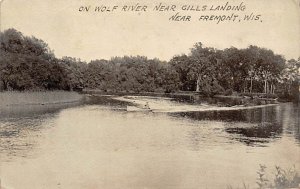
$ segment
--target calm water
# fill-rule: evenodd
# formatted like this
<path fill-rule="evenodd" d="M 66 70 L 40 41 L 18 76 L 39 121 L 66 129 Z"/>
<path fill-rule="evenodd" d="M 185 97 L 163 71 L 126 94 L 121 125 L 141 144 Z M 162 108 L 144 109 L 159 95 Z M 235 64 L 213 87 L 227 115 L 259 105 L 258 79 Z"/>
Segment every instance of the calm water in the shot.
<path fill-rule="evenodd" d="M 0 114 L 0 156 L 1 170 L 0 174 L 2 185 L 8 188 L 23 189 L 30 189 L 34 188 L 49 189 L 62 188 L 66 189 L 99 188 L 114 189 L 133 188 L 179 188 L 225 188 L 228 184 L 241 187 L 243 182 L 251 186 L 256 187 L 255 183 L 259 164 L 265 164 L 271 172 L 276 164 L 286 168 L 295 165 L 300 170 L 300 109 L 298 104 L 287 103 L 276 106 L 245 110 L 177 112 L 152 113 L 142 112 L 128 112 L 124 110 L 128 103 L 114 100 L 109 97 L 93 97 L 89 102 L 83 105 L 61 109 L 56 107 L 47 107 L 31 113 L 14 110 L 18 114 Z M 149 104 L 161 103 L 162 107 L 169 106 L 174 106 L 178 107 L 195 103 L 201 104 L 203 100 L 187 98 L 165 99 L 151 99 Z M 146 97 L 139 97 L 143 101 Z"/>

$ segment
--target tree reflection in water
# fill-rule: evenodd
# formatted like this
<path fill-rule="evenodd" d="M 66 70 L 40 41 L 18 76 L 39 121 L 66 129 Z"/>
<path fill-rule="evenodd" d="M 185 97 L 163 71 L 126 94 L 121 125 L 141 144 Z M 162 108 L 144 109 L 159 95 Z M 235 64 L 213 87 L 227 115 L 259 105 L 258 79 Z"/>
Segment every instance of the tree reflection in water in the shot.
<path fill-rule="evenodd" d="M 231 139 L 237 141 L 242 142 L 250 146 L 264 146 L 265 144 L 275 140 L 279 138 L 284 134 L 295 137 L 300 144 L 300 128 L 299 119 L 300 115 L 299 110 L 299 104 L 294 104 L 288 103 L 286 104 L 282 104 L 278 106 L 253 109 L 242 110 L 220 111 L 194 112 L 189 112 L 175 113 L 171 115 L 175 116 L 178 117 L 178 116 L 194 120 L 195 121 L 201 121 L 205 120 L 210 121 L 216 121 L 225 122 L 225 123 L 222 129 L 230 135 Z"/>
<path fill-rule="evenodd" d="M 77 103 L 55 104 L 43 105 L 39 105 L 13 106 L 1 107 L 0 116 L 0 154 L 6 154 L 4 161 L 10 161 L 13 157 L 17 156 L 21 156 L 25 157 L 32 156 L 33 149 L 38 147 L 38 141 L 42 134 L 44 130 L 50 128 L 54 125 L 53 121 L 60 111 L 66 108 L 74 107 L 82 104 L 84 102 L 75 102 Z"/>
<path fill-rule="evenodd" d="M 0 148 L 1 154 L 6 154 L 5 159 L 2 159 L 2 161 L 10 161 L 13 157 L 18 156 L 27 157 L 32 156 L 33 149 L 38 147 L 38 141 L 42 135 L 42 131 L 49 128 L 53 125 L 52 121 L 54 116 L 53 114 L 45 114 L 43 115 L 34 116 L 28 117 L 23 117 L 18 119 L 16 118 L 6 118 L 0 120 Z"/>

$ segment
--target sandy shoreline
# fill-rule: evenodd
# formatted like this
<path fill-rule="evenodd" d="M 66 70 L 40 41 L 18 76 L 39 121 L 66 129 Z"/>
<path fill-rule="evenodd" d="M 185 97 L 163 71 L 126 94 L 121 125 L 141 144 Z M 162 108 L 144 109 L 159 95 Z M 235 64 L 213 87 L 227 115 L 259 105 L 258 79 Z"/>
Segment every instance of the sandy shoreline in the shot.
<path fill-rule="evenodd" d="M 182 104 L 174 103 L 167 98 L 158 98 L 161 100 L 159 101 L 152 97 L 149 98 L 145 96 L 127 96 L 125 97 L 114 97 L 113 99 L 117 100 L 131 103 L 134 105 L 139 106 L 143 106 L 146 102 L 149 103 L 150 109 L 151 107 L 152 112 L 167 112 L 174 113 L 178 112 L 207 111 L 221 111 L 240 110 L 253 109 L 273 106 L 277 106 L 280 104 L 276 103 L 274 104 L 256 105 L 249 106 L 241 105 L 237 105 L 228 107 L 224 106 L 223 107 L 211 105 L 209 104 L 198 104 L 194 105 L 186 104 Z"/>

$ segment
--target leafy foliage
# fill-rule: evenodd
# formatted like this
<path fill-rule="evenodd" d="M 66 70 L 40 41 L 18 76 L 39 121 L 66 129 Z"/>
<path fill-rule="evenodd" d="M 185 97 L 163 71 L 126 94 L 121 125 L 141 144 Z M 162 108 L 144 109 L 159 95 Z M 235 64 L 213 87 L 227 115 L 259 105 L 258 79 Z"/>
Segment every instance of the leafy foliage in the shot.
<path fill-rule="evenodd" d="M 284 169 L 279 166 L 275 166 L 275 171 L 272 171 L 271 174 L 266 170 L 268 170 L 266 166 L 260 164 L 257 173 L 257 179 L 256 183 L 257 187 L 246 185 L 243 181 L 243 183 L 242 187 L 234 187 L 231 185 L 227 185 L 226 189 L 235 189 L 233 188 L 240 189 L 240 188 L 247 189 L 253 188 L 262 189 L 289 189 L 298 188 L 300 185 L 300 176 L 295 166 L 294 166 L 290 168 Z"/>
<path fill-rule="evenodd" d="M 246 94 L 259 93 L 274 95 L 275 93 L 282 97 L 289 98 L 298 91 L 300 59 L 296 60 L 292 59 L 287 61 L 281 56 L 275 54 L 270 50 L 253 46 L 243 49 L 231 48 L 220 50 L 214 48 L 204 47 L 202 43 L 196 43 L 191 49 L 189 55 L 176 55 L 168 62 L 161 61 L 157 59 L 149 59 L 143 56 L 134 56 L 114 57 L 109 60 L 93 60 L 89 63 L 70 57 L 56 58 L 51 50 L 45 42 L 34 37 L 29 37 L 25 36 L 20 32 L 14 29 L 9 29 L 0 34 L 0 89 L 5 90 L 53 90 L 57 89 L 68 90 L 73 90 L 87 88 L 92 89 L 96 89 L 108 92 L 174 92 L 179 90 L 186 91 L 196 91 L 204 95 L 211 96 L 218 94 L 232 94 L 237 92 Z"/>

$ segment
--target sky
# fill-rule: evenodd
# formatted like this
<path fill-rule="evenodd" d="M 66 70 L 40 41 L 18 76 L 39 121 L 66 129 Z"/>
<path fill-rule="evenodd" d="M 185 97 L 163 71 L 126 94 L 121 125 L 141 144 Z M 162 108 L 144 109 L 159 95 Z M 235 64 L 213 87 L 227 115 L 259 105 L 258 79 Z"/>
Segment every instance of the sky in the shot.
<path fill-rule="evenodd" d="M 57 57 L 68 56 L 80 58 L 86 61 L 94 59 L 109 59 L 114 56 L 134 55 L 141 55 L 164 60 L 170 60 L 174 55 L 187 54 L 196 42 L 202 42 L 204 46 L 222 49 L 231 47 L 245 48 L 251 44 L 270 49 L 288 59 L 300 57 L 300 11 L 299 0 L 223 0 L 159 0 L 114 0 L 110 1 L 106 0 L 5 0 L 2 4 L 2 30 L 14 28 L 29 36 L 33 35 L 47 42 Z M 259 21 L 238 22 L 224 21 L 218 24 L 213 21 L 199 21 L 200 15 L 231 15 L 231 13 L 238 14 L 240 20 L 246 14 L 261 15 Z M 201 7 L 205 5 L 215 8 L 219 5 L 223 5 L 228 1 L 229 5 L 236 6 L 242 3 L 246 6 L 245 11 L 180 11 L 181 6 L 187 4 Z M 147 12 L 129 12 L 119 11 L 124 5 L 128 6 L 138 4 L 147 6 Z M 176 5 L 176 11 L 152 12 L 154 6 L 160 4 L 167 5 Z M 94 12 L 94 8 L 101 5 L 110 6 L 118 6 L 117 10 L 112 12 Z M 191 16 L 191 21 L 170 21 L 169 18 L 177 12 L 181 15 Z M 90 11 L 79 11 L 80 6 L 91 6 Z"/>

